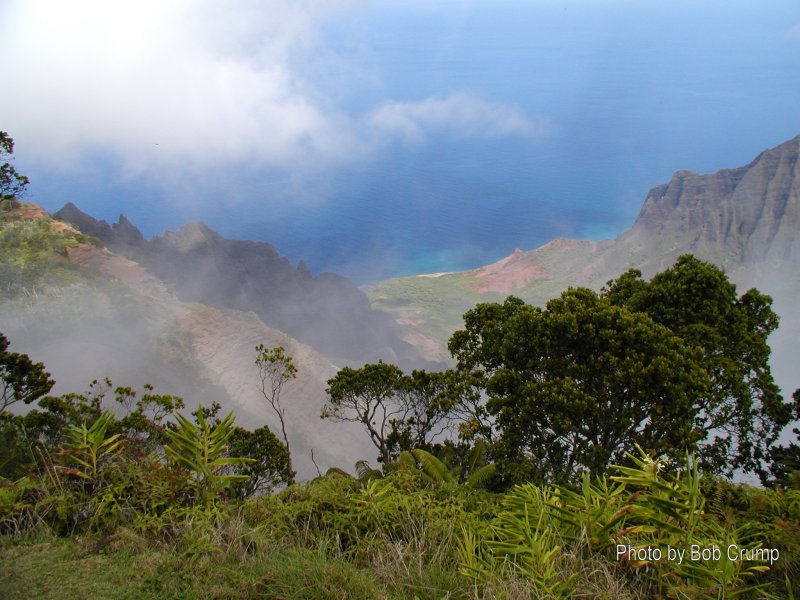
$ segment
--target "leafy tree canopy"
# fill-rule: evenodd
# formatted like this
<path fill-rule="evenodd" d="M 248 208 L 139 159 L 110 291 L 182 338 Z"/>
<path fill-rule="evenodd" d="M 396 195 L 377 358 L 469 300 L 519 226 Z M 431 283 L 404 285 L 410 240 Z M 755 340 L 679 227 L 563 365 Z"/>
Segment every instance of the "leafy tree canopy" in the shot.
<path fill-rule="evenodd" d="M 341 421 L 359 422 L 366 428 L 372 442 L 379 451 L 379 460 L 385 464 L 389 463 L 391 459 L 387 438 L 391 431 L 391 421 L 401 417 L 402 411 L 399 395 L 403 374 L 397 366 L 380 362 L 376 364 L 368 364 L 358 369 L 347 367 L 340 370 L 335 377 L 328 381 L 328 400 L 323 409 L 321 417 Z"/>
<path fill-rule="evenodd" d="M 779 323 L 768 297 L 753 289 L 739 297 L 723 271 L 688 255 L 680 257 L 674 266 L 645 282 L 634 269 L 608 284 L 600 294 L 587 289 L 570 289 L 541 310 L 510 296 L 503 304 L 482 304 L 465 314 L 465 329 L 454 334 L 449 347 L 465 376 L 480 380 L 487 395 L 486 409 L 499 433 L 496 451 L 506 476 L 513 481 L 538 480 L 575 481 L 581 470 L 600 475 L 611 462 L 623 462 L 625 450 L 637 444 L 657 454 L 677 459 L 687 451 L 697 451 L 703 468 L 717 472 L 762 471 L 772 443 L 791 418 L 791 405 L 784 403 L 769 373 L 767 337 Z"/>
<path fill-rule="evenodd" d="M 14 167 L 10 164 L 11 156 L 14 150 L 14 141 L 6 132 L 0 131 L 0 201 L 7 200 L 13 200 L 22 195 L 29 182 L 27 177 L 18 173 Z"/>
<path fill-rule="evenodd" d="M 340 370 L 335 377 L 328 381 L 328 399 L 321 416 L 335 420 L 357 422 L 365 427 L 379 453 L 379 460 L 385 465 L 396 459 L 401 451 L 417 448 L 431 449 L 432 441 L 449 427 L 450 416 L 457 399 L 454 372 L 432 373 L 417 369 L 407 376 L 397 366 L 380 362 L 376 364 L 368 364 L 358 369 L 347 367 Z"/>
<path fill-rule="evenodd" d="M 771 308 L 772 299 L 753 288 L 738 297 L 735 286 L 718 267 L 689 255 L 678 257 L 674 266 L 654 276 L 649 282 L 642 280 L 640 272 L 632 269 L 607 285 L 603 295 L 613 304 L 644 313 L 682 338 L 688 346 L 699 351 L 700 364 L 712 382 L 696 405 L 698 425 L 710 433 L 698 448 L 703 467 L 719 472 L 730 472 L 736 468 L 763 474 L 764 462 L 769 454 L 769 448 L 792 418 L 791 404 L 784 402 L 772 377 L 768 361 L 770 354 L 767 338 L 778 326 L 778 317 Z"/>
<path fill-rule="evenodd" d="M 236 469 L 237 473 L 247 477 L 233 485 L 237 494 L 243 498 L 258 494 L 268 493 L 281 485 L 287 485 L 293 482 L 294 474 L 290 466 L 288 450 L 266 425 L 254 431 L 250 431 L 240 427 L 235 428 L 229 440 L 229 455 L 249 459 L 247 463 Z"/>
<path fill-rule="evenodd" d="M 10 405 L 20 401 L 27 405 L 48 393 L 54 384 L 42 363 L 34 363 L 27 355 L 18 353 L 8 352 L 9 344 L 8 339 L 0 332 L 0 413 L 5 412 Z"/>
<path fill-rule="evenodd" d="M 503 473 L 509 480 L 574 481 L 582 471 L 600 474 L 612 463 L 624 461 L 626 451 L 636 443 L 657 453 L 677 458 L 693 447 L 703 434 L 694 424 L 694 398 L 704 393 L 708 385 L 707 376 L 698 365 L 699 353 L 686 347 L 682 340 L 644 314 L 613 305 L 590 289 L 570 289 L 541 310 L 510 296 L 503 304 L 482 304 L 465 315 L 466 329 L 453 335 L 449 345 L 461 368 L 475 371 L 483 375 L 488 396 L 487 409 L 495 418 L 500 433 L 496 449 Z"/>
<path fill-rule="evenodd" d="M 800 427 L 795 427 L 792 431 L 795 435 L 798 443 L 792 443 L 775 447 L 770 450 L 770 458 L 769 475 L 765 473 L 760 474 L 762 484 L 779 488 L 800 490 Z M 800 420 L 800 388 L 793 393 L 794 407 L 794 418 Z"/>

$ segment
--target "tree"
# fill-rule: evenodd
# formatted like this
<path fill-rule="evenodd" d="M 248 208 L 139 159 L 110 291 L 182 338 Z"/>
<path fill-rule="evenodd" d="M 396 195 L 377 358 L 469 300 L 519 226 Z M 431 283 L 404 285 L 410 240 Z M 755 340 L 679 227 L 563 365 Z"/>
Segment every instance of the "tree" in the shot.
<path fill-rule="evenodd" d="M 179 410 L 185 408 L 185 404 L 182 398 L 174 395 L 155 394 L 152 384 L 144 384 L 144 393 L 137 401 L 137 393 L 133 388 L 119 386 L 113 389 L 116 402 L 123 407 L 125 414 L 117 423 L 118 430 L 124 432 L 126 439 L 133 441 L 137 452 L 145 454 L 163 446 L 167 440 L 165 432 L 169 424 L 167 418 Z M 105 381 L 110 390 L 114 385 L 108 377 Z M 206 407 L 200 406 L 198 412 Z M 215 405 L 220 408 L 219 404 Z"/>
<path fill-rule="evenodd" d="M 262 395 L 272 408 L 278 417 L 286 450 L 290 480 L 293 481 L 294 475 L 292 468 L 290 446 L 286 426 L 285 409 L 281 403 L 281 395 L 284 385 L 297 377 L 297 370 L 290 355 L 286 354 L 285 348 L 280 346 L 272 348 L 266 348 L 262 343 L 256 347 L 257 356 L 255 362 L 259 370 L 260 390 Z"/>
<path fill-rule="evenodd" d="M 20 401 L 25 404 L 29 404 L 48 393 L 52 388 L 55 382 L 51 380 L 42 363 L 35 363 L 25 354 L 8 352 L 9 343 L 6 337 L 0 332 L 0 384 L 2 388 L 2 394 L 0 398 L 0 413 L 4 413 L 10 405 Z"/>
<path fill-rule="evenodd" d="M 397 366 L 380 361 L 376 364 L 368 364 L 359 369 L 342 368 L 333 379 L 328 381 L 328 399 L 321 416 L 335 420 L 357 422 L 364 425 L 373 443 L 380 453 L 379 461 L 386 465 L 397 458 L 401 452 L 417 448 L 430 450 L 435 439 L 443 434 L 451 426 L 450 419 L 454 407 L 460 399 L 457 394 L 460 389 L 454 383 L 455 374 L 451 371 L 440 373 L 430 373 L 423 370 L 414 370 L 411 375 L 405 375 Z"/>
<path fill-rule="evenodd" d="M 699 351 L 687 348 L 679 338 L 644 314 L 616 306 L 589 289 L 570 289 L 541 310 L 511 296 L 502 304 L 482 304 L 465 314 L 465 329 L 454 334 L 449 344 L 461 370 L 483 380 L 488 397 L 486 410 L 495 418 L 499 436 L 494 450 L 503 476 L 508 480 L 576 482 L 583 471 L 601 475 L 610 464 L 625 461 L 625 453 L 638 444 L 656 453 L 677 459 L 695 446 L 704 433 L 694 425 L 694 397 L 704 393 L 709 381 L 699 365 Z"/>
<path fill-rule="evenodd" d="M 766 486 L 788 489 L 800 489 L 800 428 L 796 427 L 791 430 L 795 435 L 798 443 L 792 443 L 775 447 L 770 450 L 770 456 L 769 477 L 766 473 L 760 474 L 761 482 Z M 794 419 L 800 419 L 800 388 L 793 393 L 794 409 Z"/>
<path fill-rule="evenodd" d="M 791 419 L 791 405 L 784 402 L 773 380 L 768 361 L 770 353 L 767 337 L 778 327 L 778 317 L 771 309 L 772 299 L 753 288 L 738 297 L 736 287 L 718 267 L 685 254 L 670 268 L 654 276 L 649 282 L 643 281 L 639 271 L 631 270 L 607 284 L 603 294 L 612 304 L 644 313 L 682 338 L 687 347 L 699 350 L 699 362 L 711 381 L 706 393 L 699 397 L 695 407 L 698 427 L 710 433 L 699 445 L 698 456 L 704 469 L 729 473 L 736 469 L 764 474 L 764 462 L 768 458 L 771 446 Z"/>
<path fill-rule="evenodd" d="M 392 420 L 400 418 L 404 413 L 403 402 L 398 398 L 403 392 L 403 373 L 397 366 L 380 362 L 376 364 L 367 364 L 357 370 L 346 366 L 338 372 L 336 376 L 328 381 L 328 399 L 321 414 L 321 418 L 328 418 L 338 421 L 358 422 L 365 426 L 372 442 L 379 451 L 379 460 L 386 465 L 393 459 L 387 439 L 392 430 Z"/>
<path fill-rule="evenodd" d="M 456 401 L 452 371 L 442 372 L 429 372 L 422 370 L 414 370 L 411 375 L 403 376 L 398 382 L 395 398 L 399 411 L 390 421 L 390 432 L 387 438 L 387 444 L 390 455 L 395 456 L 401 451 L 416 449 L 431 449 L 434 440 L 443 434 L 450 427 L 449 418 L 450 412 Z"/>
<path fill-rule="evenodd" d="M 252 432 L 240 427 L 236 427 L 229 441 L 229 455 L 251 460 L 246 464 L 237 468 L 236 473 L 247 477 L 247 479 L 234 483 L 234 489 L 240 498 L 246 498 L 255 494 L 268 493 L 281 484 L 288 484 L 292 482 L 294 474 L 290 467 L 288 450 L 266 426 Z"/>
<path fill-rule="evenodd" d="M 13 200 L 22 195 L 29 182 L 28 178 L 18 173 L 10 163 L 11 157 L 14 150 L 14 141 L 6 132 L 0 131 L 0 161 L 3 161 L 0 165 L 0 201 Z"/>

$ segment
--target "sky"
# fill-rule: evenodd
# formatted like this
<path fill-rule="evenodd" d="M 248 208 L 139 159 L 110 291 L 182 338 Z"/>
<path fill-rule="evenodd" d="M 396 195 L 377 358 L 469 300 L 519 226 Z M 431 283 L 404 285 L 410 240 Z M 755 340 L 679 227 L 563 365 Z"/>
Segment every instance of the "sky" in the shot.
<path fill-rule="evenodd" d="M 498 260 L 516 248 L 532 249 L 556 237 L 613 238 L 631 225 L 649 189 L 683 169 L 704 172 L 744 165 L 762 151 L 800 134 L 800 3 L 792 0 L 690 2 L 682 0 L 377 1 L 339 0 L 171 0 L 105 1 L 1 0 L 0 47 L 3 92 L 0 96 L 0 128 L 16 139 L 15 167 L 31 179 L 27 199 L 54 211 L 70 200 L 95 217 L 113 221 L 123 212 L 149 237 L 198 219 L 226 236 L 267 241 L 294 262 L 304 259 L 314 273 L 334 270 L 362 283 L 392 276 L 466 269 Z"/>

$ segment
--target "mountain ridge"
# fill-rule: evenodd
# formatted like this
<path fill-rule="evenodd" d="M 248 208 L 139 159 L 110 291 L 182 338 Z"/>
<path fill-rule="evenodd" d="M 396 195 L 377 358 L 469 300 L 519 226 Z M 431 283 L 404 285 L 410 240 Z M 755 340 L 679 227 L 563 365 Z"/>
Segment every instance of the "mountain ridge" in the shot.
<path fill-rule="evenodd" d="M 402 340 L 399 326 L 384 313 L 373 310 L 365 293 L 346 278 L 330 273 L 313 276 L 305 263 L 300 261 L 296 268 L 268 242 L 227 239 L 200 222 L 187 223 L 176 230 L 145 240 L 137 228 L 123 215 L 112 225 L 93 218 L 70 202 L 53 217 L 69 222 L 101 240 L 109 249 L 135 260 L 172 287 L 181 300 L 244 311 L 253 311 L 264 323 L 314 347 L 335 361 L 359 363 L 383 360 L 397 363 L 406 368 L 432 366 L 420 358 L 413 346 Z"/>

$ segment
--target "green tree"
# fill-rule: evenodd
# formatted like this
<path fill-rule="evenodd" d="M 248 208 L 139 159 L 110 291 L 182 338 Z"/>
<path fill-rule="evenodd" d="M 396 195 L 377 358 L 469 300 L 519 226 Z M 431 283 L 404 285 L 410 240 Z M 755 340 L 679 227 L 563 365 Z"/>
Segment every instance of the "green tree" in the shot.
<path fill-rule="evenodd" d="M 792 443 L 775 447 L 770 450 L 769 476 L 765 473 L 760 475 L 763 485 L 786 489 L 800 489 L 800 427 L 796 427 L 791 430 L 795 435 L 798 443 Z M 793 393 L 794 407 L 794 418 L 800 420 L 800 388 Z"/>
<path fill-rule="evenodd" d="M 280 423 L 282 436 L 284 441 L 291 482 L 295 476 L 292 467 L 290 446 L 287 432 L 285 408 L 281 402 L 281 396 L 284 386 L 297 377 L 297 370 L 290 355 L 286 354 L 285 348 L 281 347 L 266 348 L 262 343 L 256 347 L 257 356 L 255 362 L 258 369 L 260 382 L 260 392 L 277 416 Z"/>
<path fill-rule="evenodd" d="M 404 402 L 400 397 L 403 393 L 403 373 L 397 366 L 380 362 L 376 364 L 367 364 L 357 370 L 346 366 L 338 372 L 336 376 L 328 381 L 328 398 L 321 414 L 321 418 L 329 418 L 333 420 L 361 423 L 366 429 L 372 442 L 379 451 L 379 460 L 384 464 L 391 462 L 392 456 L 388 438 L 393 429 L 391 421 L 402 418 L 404 411 Z"/>
<path fill-rule="evenodd" d="M 461 370 L 483 379 L 488 398 L 486 407 L 500 433 L 494 450 L 503 476 L 513 481 L 576 481 L 583 470 L 597 476 L 612 463 L 625 460 L 625 452 L 636 444 L 676 460 L 694 447 L 704 433 L 695 426 L 694 397 L 704 394 L 709 382 L 699 363 L 699 350 L 687 348 L 680 338 L 645 315 L 614 305 L 589 289 L 570 289 L 541 310 L 510 296 L 503 304 L 482 304 L 465 314 L 465 329 L 454 334 L 449 344 Z"/>
<path fill-rule="evenodd" d="M 8 352 L 9 344 L 8 339 L 0 332 L 0 384 L 2 388 L 2 394 L 0 398 L 0 413 L 5 412 L 10 405 L 19 402 L 29 404 L 48 393 L 52 388 L 55 382 L 50 378 L 42 363 L 34 363 L 27 355 L 18 353 Z"/>
<path fill-rule="evenodd" d="M 0 131 L 0 202 L 8 201 L 12 201 L 21 196 L 29 182 L 28 178 L 18 173 L 14 167 L 9 162 L 14 151 L 14 141 L 6 132 Z"/>
<path fill-rule="evenodd" d="M 442 372 L 429 372 L 422 370 L 414 370 L 411 375 L 403 376 L 397 383 L 395 398 L 398 410 L 396 415 L 390 421 L 390 432 L 386 441 L 390 455 L 395 456 L 401 451 L 408 451 L 414 449 L 432 449 L 433 442 L 450 428 L 450 415 L 453 407 L 457 400 L 452 371 Z"/>
<path fill-rule="evenodd" d="M 697 425 L 708 434 L 697 448 L 702 468 L 729 473 L 736 469 L 763 474 L 770 447 L 791 419 L 791 405 L 784 402 L 773 380 L 768 361 L 770 353 L 767 337 L 778 327 L 778 318 L 771 308 L 771 298 L 752 288 L 738 297 L 736 287 L 718 267 L 685 254 L 670 268 L 654 276 L 649 282 L 642 280 L 640 271 L 631 270 L 607 284 L 603 294 L 612 304 L 645 314 L 683 339 L 687 347 L 699 352 L 699 363 L 708 375 L 711 384 L 703 395 L 698 397 L 695 408 Z"/>
<path fill-rule="evenodd" d="M 240 498 L 246 498 L 256 494 L 268 493 L 281 485 L 288 485 L 293 481 L 294 475 L 291 469 L 288 450 L 272 432 L 266 426 L 252 431 L 239 427 L 235 428 L 229 440 L 229 455 L 240 457 L 252 461 L 235 469 L 236 474 L 244 475 L 247 479 L 234 483 L 234 489 Z"/>
<path fill-rule="evenodd" d="M 124 432 L 126 439 L 132 441 L 137 453 L 144 454 L 162 448 L 167 440 L 165 432 L 170 424 L 167 420 L 172 414 L 185 407 L 185 403 L 181 397 L 171 395 L 155 394 L 152 384 L 145 384 L 143 394 L 137 400 L 137 393 L 133 388 L 120 386 L 114 388 L 115 401 L 124 409 L 124 415 L 116 424 L 117 430 Z M 105 379 L 110 390 L 112 386 L 112 381 Z"/>
<path fill-rule="evenodd" d="M 386 465 L 397 458 L 401 452 L 417 448 L 432 449 L 434 440 L 450 428 L 453 411 L 460 398 L 460 388 L 455 384 L 456 376 L 454 372 L 432 373 L 417 369 L 407 376 L 395 365 L 380 362 L 376 364 L 368 364 L 358 369 L 347 367 L 340 370 L 334 378 L 328 381 L 328 399 L 321 416 L 339 421 L 359 422 L 366 428 L 371 440 L 379 452 L 379 461 Z"/>

